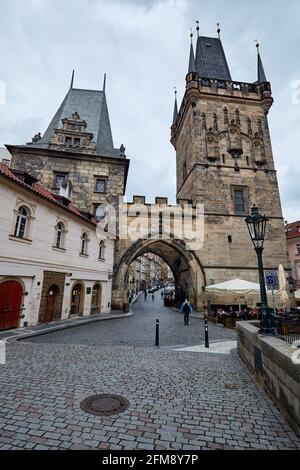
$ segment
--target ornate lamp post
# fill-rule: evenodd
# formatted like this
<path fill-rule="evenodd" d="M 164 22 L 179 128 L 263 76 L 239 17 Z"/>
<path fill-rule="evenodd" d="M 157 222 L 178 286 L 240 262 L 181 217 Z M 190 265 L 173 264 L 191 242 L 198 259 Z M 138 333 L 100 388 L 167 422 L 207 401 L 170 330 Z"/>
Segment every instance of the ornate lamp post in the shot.
<path fill-rule="evenodd" d="M 262 255 L 263 253 L 266 230 L 266 225 L 268 221 L 267 217 L 260 214 L 258 207 L 253 207 L 251 215 L 246 218 L 246 221 L 251 239 L 253 243 L 257 256 L 258 261 L 259 277 L 260 282 L 261 302 L 262 319 L 261 320 L 261 333 L 268 335 L 276 334 L 276 331 L 274 322 L 274 318 L 268 307 L 267 293 L 266 288 Z"/>

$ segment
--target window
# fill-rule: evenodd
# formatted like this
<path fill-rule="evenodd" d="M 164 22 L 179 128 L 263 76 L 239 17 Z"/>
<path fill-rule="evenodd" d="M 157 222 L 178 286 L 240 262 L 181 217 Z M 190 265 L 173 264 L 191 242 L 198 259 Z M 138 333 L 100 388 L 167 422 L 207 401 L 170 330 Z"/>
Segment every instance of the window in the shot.
<path fill-rule="evenodd" d="M 230 243 L 231 245 L 232 241 L 232 237 L 230 234 L 228 237 L 228 243 Z"/>
<path fill-rule="evenodd" d="M 59 249 L 63 248 L 64 227 L 63 223 L 59 222 L 56 226 L 55 246 L 55 247 Z"/>
<path fill-rule="evenodd" d="M 105 258 L 105 246 L 104 241 L 101 241 L 99 245 L 99 260 L 104 260 Z"/>
<path fill-rule="evenodd" d="M 65 174 L 55 174 L 55 187 L 56 189 L 60 189 L 60 187 L 66 183 L 67 179 L 67 175 Z"/>
<path fill-rule="evenodd" d="M 2 163 L 7 166 L 9 167 L 10 165 L 10 160 L 8 159 L 2 159 Z"/>
<path fill-rule="evenodd" d="M 100 193 L 106 193 L 107 189 L 107 179 L 105 178 L 97 178 L 96 181 L 95 192 Z"/>
<path fill-rule="evenodd" d="M 72 138 L 70 137 L 66 137 L 65 140 L 65 145 L 68 146 L 72 146 Z"/>
<path fill-rule="evenodd" d="M 238 214 L 245 214 L 246 210 L 245 206 L 245 202 L 244 191 L 242 190 L 234 190 L 234 205 L 235 213 Z"/>
<path fill-rule="evenodd" d="M 297 254 L 299 254 L 300 256 L 300 244 L 297 244 L 296 246 L 296 250 Z"/>
<path fill-rule="evenodd" d="M 87 255 L 88 236 L 87 233 L 83 233 L 83 234 L 81 238 L 81 249 L 80 254 L 83 255 Z"/>
<path fill-rule="evenodd" d="M 14 236 L 20 238 L 26 238 L 26 234 L 28 225 L 28 219 L 29 215 L 28 210 L 24 207 L 20 207 L 18 211 L 18 212 L 15 229 Z"/>
<path fill-rule="evenodd" d="M 81 139 L 79 138 L 74 138 L 74 145 L 75 147 L 79 147 L 81 143 Z"/>

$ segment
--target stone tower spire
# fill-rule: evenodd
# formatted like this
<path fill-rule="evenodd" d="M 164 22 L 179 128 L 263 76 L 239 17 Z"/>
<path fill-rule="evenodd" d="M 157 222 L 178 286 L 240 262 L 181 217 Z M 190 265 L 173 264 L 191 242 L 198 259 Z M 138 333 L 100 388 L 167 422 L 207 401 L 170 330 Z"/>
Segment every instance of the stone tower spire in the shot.
<path fill-rule="evenodd" d="M 230 71 L 220 36 L 221 29 L 218 22 L 218 38 L 214 38 L 202 36 L 199 33 L 199 26 L 197 22 L 197 42 L 195 66 L 196 70 L 200 77 L 203 77 L 212 79 L 232 81 Z"/>
<path fill-rule="evenodd" d="M 175 87 L 175 100 L 174 107 L 173 120 L 173 124 L 174 126 L 177 120 L 178 114 L 178 110 L 177 95 L 177 91 Z"/>
<path fill-rule="evenodd" d="M 70 89 L 73 89 L 74 81 L 75 70 L 73 68 L 72 74 L 70 86 Z"/>
<path fill-rule="evenodd" d="M 256 48 L 257 46 L 258 60 L 258 83 L 262 83 L 267 82 L 267 80 L 264 69 L 262 61 L 260 54 L 260 50 L 259 48 L 260 46 L 258 42 L 257 41 Z"/>
<path fill-rule="evenodd" d="M 190 39 L 191 37 L 190 53 L 189 62 L 188 73 L 191 73 L 196 71 L 195 58 L 193 43 L 193 34 L 191 30 Z"/>

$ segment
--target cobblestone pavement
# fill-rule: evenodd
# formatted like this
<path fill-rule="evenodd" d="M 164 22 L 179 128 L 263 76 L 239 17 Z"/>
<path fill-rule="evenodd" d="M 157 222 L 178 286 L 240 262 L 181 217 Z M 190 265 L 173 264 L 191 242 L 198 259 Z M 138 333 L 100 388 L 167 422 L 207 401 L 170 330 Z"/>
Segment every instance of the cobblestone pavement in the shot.
<path fill-rule="evenodd" d="M 188 450 L 213 449 L 300 449 L 300 442 L 267 397 L 256 385 L 246 368 L 235 353 L 224 355 L 173 351 L 170 346 L 174 334 L 174 344 L 188 345 L 195 342 L 202 328 L 202 320 L 194 320 L 189 328 L 182 326 L 182 319 L 177 313 L 161 310 L 161 315 L 166 315 L 162 322 L 168 324 L 168 331 L 163 334 L 167 348 L 151 348 L 153 319 L 157 316 L 151 303 L 136 304 L 136 318 L 110 322 L 110 329 L 114 332 L 108 336 L 107 322 L 68 330 L 64 333 L 56 333 L 29 341 L 8 344 L 7 366 L 0 366 L 0 449 L 135 449 L 158 450 L 169 449 Z M 124 396 L 130 401 L 130 408 L 123 414 L 115 417 L 101 418 L 86 414 L 80 408 L 80 403 L 86 397 L 98 393 L 113 393 Z M 211 326 L 211 337 L 232 340 L 233 333 Z M 145 331 L 151 332 L 151 336 L 144 345 L 139 345 L 147 336 Z M 108 341 L 114 337 L 113 345 L 107 345 L 105 336 Z M 121 338 L 125 339 L 127 345 L 119 345 Z M 89 333 L 93 344 L 86 344 Z M 106 330 L 101 336 L 100 331 L 102 327 Z"/>
<path fill-rule="evenodd" d="M 155 329 L 156 319 L 160 319 L 160 343 L 161 347 L 168 346 L 177 346 L 198 345 L 204 342 L 204 322 L 197 318 L 191 318 L 189 327 L 184 326 L 183 316 L 177 312 L 163 306 L 163 302 L 157 292 L 154 303 L 149 297 L 147 301 L 142 300 L 133 305 L 134 317 L 121 319 L 108 322 L 94 323 L 51 334 L 29 339 L 28 341 L 42 343 L 83 344 L 87 344 L 100 346 L 122 345 L 142 347 L 145 346 L 154 346 L 155 342 Z M 222 327 L 217 327 L 211 324 L 210 329 L 210 340 L 230 340 L 235 339 L 235 333 Z"/>

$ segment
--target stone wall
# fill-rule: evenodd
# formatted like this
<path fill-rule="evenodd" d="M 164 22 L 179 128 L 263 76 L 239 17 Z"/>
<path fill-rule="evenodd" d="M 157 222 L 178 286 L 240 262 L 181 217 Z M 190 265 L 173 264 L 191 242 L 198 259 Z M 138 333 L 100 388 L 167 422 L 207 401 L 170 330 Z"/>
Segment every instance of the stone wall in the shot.
<path fill-rule="evenodd" d="M 297 365 L 292 362 L 292 355 L 296 350 L 279 338 L 273 337 L 263 337 L 258 334 L 258 328 L 256 324 L 252 322 L 242 322 L 237 324 L 238 351 L 241 358 L 255 374 L 260 383 L 265 389 L 277 405 L 297 434 L 300 436 L 300 363 Z"/>
<path fill-rule="evenodd" d="M 126 171 L 129 161 L 125 159 L 98 157 L 86 155 L 70 155 L 66 156 L 64 152 L 56 153 L 52 150 L 45 150 L 39 154 L 30 152 L 31 148 L 25 150 L 21 147 L 12 148 L 12 166 L 17 169 L 26 171 L 38 178 L 40 183 L 49 190 L 54 193 L 59 193 L 55 186 L 55 174 L 67 174 L 67 179 L 72 183 L 73 187 L 72 203 L 80 209 L 94 213 L 95 206 L 108 202 L 116 205 L 118 202 L 118 198 L 124 194 L 126 181 Z M 106 193 L 96 193 L 96 181 L 97 177 L 104 177 L 107 181 Z"/>

